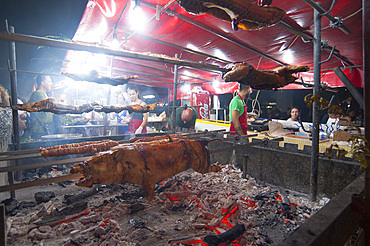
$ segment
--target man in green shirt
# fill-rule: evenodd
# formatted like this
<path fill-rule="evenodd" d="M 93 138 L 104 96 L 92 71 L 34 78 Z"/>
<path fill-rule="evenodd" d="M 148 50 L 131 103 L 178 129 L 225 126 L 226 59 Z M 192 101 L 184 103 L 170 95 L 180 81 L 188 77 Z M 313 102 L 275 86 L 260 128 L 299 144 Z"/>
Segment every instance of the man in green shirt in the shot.
<path fill-rule="evenodd" d="M 237 134 L 240 135 L 246 135 L 247 133 L 247 107 L 245 101 L 244 101 L 250 93 L 250 86 L 243 84 L 239 83 L 239 90 L 238 95 L 233 98 L 230 103 L 229 106 L 230 127 L 230 131 L 234 131 L 237 132 L 233 135 Z"/>
<path fill-rule="evenodd" d="M 28 133 L 32 139 L 37 139 L 44 135 L 48 135 L 48 134 L 52 133 L 51 127 L 53 120 L 53 114 L 49 112 L 31 112 L 30 115 L 28 127 Z M 37 90 L 32 93 L 28 102 L 35 102 L 43 100 L 48 98 L 47 93 L 49 91 L 52 89 L 52 81 L 50 76 L 43 75 L 39 75 L 36 82 L 37 84 Z"/>
<path fill-rule="evenodd" d="M 176 109 L 176 115 L 175 119 L 176 127 L 192 129 L 194 129 L 196 120 L 198 118 L 198 114 L 196 110 L 192 107 L 185 105 L 186 106 L 181 106 Z M 170 128 L 172 125 L 172 113 L 169 123 Z"/>

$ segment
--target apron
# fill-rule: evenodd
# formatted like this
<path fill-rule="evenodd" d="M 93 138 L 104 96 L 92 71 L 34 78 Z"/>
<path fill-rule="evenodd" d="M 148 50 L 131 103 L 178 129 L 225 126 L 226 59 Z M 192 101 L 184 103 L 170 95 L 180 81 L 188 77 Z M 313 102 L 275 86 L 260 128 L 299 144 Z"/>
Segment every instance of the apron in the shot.
<path fill-rule="evenodd" d="M 142 124 L 143 120 L 139 119 L 130 119 L 129 126 L 127 130 L 126 134 L 131 134 L 135 133 L 135 132 L 139 127 Z M 142 132 L 143 134 L 148 132 L 147 131 L 146 126 L 144 126 Z"/>
<path fill-rule="evenodd" d="M 247 106 L 244 102 L 244 100 L 240 97 L 239 93 L 238 95 L 242 100 L 244 104 L 244 110 L 243 114 L 239 116 L 239 120 L 241 127 L 242 132 L 246 135 L 247 133 Z M 233 121 L 232 123 L 231 121 L 230 130 L 231 131 L 236 131 L 234 127 Z M 238 133 L 233 133 L 235 134 L 231 134 L 231 135 L 235 135 Z"/>

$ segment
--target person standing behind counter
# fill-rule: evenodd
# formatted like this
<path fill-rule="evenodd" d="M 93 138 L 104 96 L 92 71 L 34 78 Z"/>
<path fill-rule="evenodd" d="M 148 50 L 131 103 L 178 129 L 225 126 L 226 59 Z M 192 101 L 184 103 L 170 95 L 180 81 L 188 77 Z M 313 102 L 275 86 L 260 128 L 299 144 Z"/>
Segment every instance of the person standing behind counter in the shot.
<path fill-rule="evenodd" d="M 286 120 L 288 121 L 298 121 L 299 113 L 299 109 L 297 107 L 293 107 L 290 112 L 291 117 Z"/>
<path fill-rule="evenodd" d="M 49 112 L 31 112 L 30 115 L 29 122 L 26 134 L 29 134 L 30 138 L 37 139 L 44 135 L 47 135 L 53 133 L 52 127 L 53 119 L 53 113 Z M 40 101 L 49 98 L 47 94 L 52 88 L 53 83 L 50 76 L 44 75 L 38 75 L 36 82 L 37 90 L 32 93 L 28 102 L 28 103 Z"/>
<path fill-rule="evenodd" d="M 147 133 L 146 124 L 148 120 L 148 113 L 139 113 L 134 112 L 130 113 L 130 118 L 129 127 L 127 130 L 127 134 L 132 134 L 132 133 L 136 134 Z M 129 96 L 131 100 L 131 105 L 139 105 L 144 106 L 147 104 L 139 98 L 139 91 L 137 85 L 131 85 L 133 84 L 129 85 L 127 91 Z"/>
<path fill-rule="evenodd" d="M 194 129 L 196 121 L 196 120 L 198 117 L 198 112 L 192 107 L 190 107 L 186 105 L 185 105 L 177 108 L 176 111 L 175 123 L 176 127 L 192 129 Z M 170 120 L 169 123 L 170 128 L 172 125 L 172 121 Z M 172 119 L 172 115 L 171 114 L 171 118 L 169 118 Z"/>
<path fill-rule="evenodd" d="M 239 91 L 238 95 L 234 97 L 231 101 L 229 105 L 229 115 L 231 116 L 230 121 L 230 131 L 236 131 L 236 134 L 232 134 L 234 135 L 238 134 L 239 135 L 246 135 L 247 133 L 247 106 L 244 100 L 245 100 L 250 93 L 250 86 L 243 84 L 239 83 Z"/>

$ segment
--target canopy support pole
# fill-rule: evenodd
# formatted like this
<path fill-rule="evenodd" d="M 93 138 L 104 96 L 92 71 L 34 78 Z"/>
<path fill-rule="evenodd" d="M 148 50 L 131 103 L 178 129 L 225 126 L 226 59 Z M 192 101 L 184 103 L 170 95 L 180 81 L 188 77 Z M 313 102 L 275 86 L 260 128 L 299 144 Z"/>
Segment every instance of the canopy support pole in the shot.
<path fill-rule="evenodd" d="M 17 84 L 16 61 L 16 52 L 15 43 L 16 42 L 13 41 L 9 42 L 9 68 L 10 72 L 11 94 L 11 105 L 14 106 L 17 104 L 18 95 L 17 88 Z M 18 110 L 16 110 L 12 109 L 12 114 L 13 138 L 13 142 L 14 150 L 20 150 L 20 131 L 18 117 Z M 22 172 L 16 172 L 15 175 L 15 179 L 17 180 L 21 180 L 22 176 Z M 13 177 L 13 173 L 8 173 L 8 177 L 9 183 L 10 183 L 14 182 Z M 14 33 L 14 28 L 15 27 L 11 26 L 9 27 L 10 33 Z M 21 160 L 15 160 L 15 165 L 20 165 Z M 13 190 L 10 194 L 12 198 L 15 198 L 15 194 Z"/>
<path fill-rule="evenodd" d="M 176 116 L 177 102 L 176 104 L 177 98 L 177 94 L 178 76 L 178 65 L 174 65 L 174 87 L 173 104 L 173 112 L 171 122 L 172 120 L 172 129 L 171 129 L 173 133 L 176 131 Z M 175 54 L 175 57 L 178 58 L 178 54 Z"/>
<path fill-rule="evenodd" d="M 321 3 L 319 2 L 317 2 L 317 3 L 312 0 L 302 0 L 312 7 L 321 15 L 321 14 L 331 21 L 333 23 L 339 22 L 338 21 L 335 17 L 334 17 L 331 15 L 326 10 L 321 7 Z M 338 27 L 341 30 L 346 34 L 348 35 L 352 32 L 349 29 L 342 24 L 339 24 Z"/>
<path fill-rule="evenodd" d="M 339 67 L 335 67 L 333 70 L 338 77 L 343 83 L 350 92 L 352 95 L 362 108 L 364 108 L 364 103 L 363 98 L 361 94 L 353 84 L 350 80 L 343 72 Z"/>
<path fill-rule="evenodd" d="M 319 108 L 319 102 L 313 102 L 313 119 L 312 140 L 311 165 L 310 188 L 310 201 L 316 201 L 317 195 L 318 166 L 319 146 L 319 123 L 320 119 Z M 314 60 L 314 80 L 313 95 L 319 96 L 320 94 L 321 58 L 321 16 L 320 12 L 314 9 Z"/>
<path fill-rule="evenodd" d="M 369 21 L 370 15 L 370 2 L 366 0 L 362 0 L 363 12 L 363 17 L 362 21 L 363 25 L 363 53 L 364 75 L 364 91 L 363 89 L 364 97 L 364 106 L 365 132 L 365 136 L 368 141 L 370 140 L 370 85 L 370 54 L 369 56 L 370 48 L 370 25 Z M 365 170 L 365 179 L 364 202 L 364 206 L 363 213 L 365 220 L 364 228 L 365 230 L 365 245 L 370 245 L 370 171 L 368 166 Z M 369 161 L 369 159 L 366 160 Z"/>

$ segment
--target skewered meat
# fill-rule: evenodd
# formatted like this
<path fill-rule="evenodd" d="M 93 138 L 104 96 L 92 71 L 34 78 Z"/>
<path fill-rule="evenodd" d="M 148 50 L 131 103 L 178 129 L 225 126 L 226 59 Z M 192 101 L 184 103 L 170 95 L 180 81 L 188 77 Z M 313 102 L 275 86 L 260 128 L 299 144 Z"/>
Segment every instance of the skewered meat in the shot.
<path fill-rule="evenodd" d="M 117 113 L 127 109 L 130 113 L 133 112 L 144 113 L 152 111 L 157 105 L 157 103 L 153 104 L 149 104 L 144 106 L 138 105 L 131 105 L 119 107 L 115 106 L 103 106 L 96 103 L 86 104 L 79 106 L 65 105 L 58 103 L 56 103 L 54 99 L 50 98 L 44 100 L 35 102 L 20 104 L 16 105 L 12 108 L 16 110 L 21 110 L 29 112 L 39 112 L 37 111 L 51 112 L 57 114 L 80 114 L 92 111 L 108 113 L 114 112 Z"/>
<path fill-rule="evenodd" d="M 74 165 L 70 170 L 71 173 L 82 173 L 84 178 L 77 182 L 76 185 L 86 187 L 90 187 L 94 184 L 109 184 L 114 183 L 119 184 L 125 182 L 142 185 L 145 191 L 146 198 L 150 201 L 154 196 L 154 190 L 156 182 L 166 179 L 191 168 L 199 173 L 216 172 L 222 169 L 217 165 L 211 165 L 208 151 L 206 145 L 208 141 L 182 140 L 174 142 L 159 143 L 153 142 L 125 144 L 117 146 L 108 151 L 96 154 L 88 160 L 82 163 Z"/>
<path fill-rule="evenodd" d="M 159 140 L 168 139 L 169 142 L 180 139 L 185 139 L 186 137 L 182 135 L 176 134 L 169 134 L 165 135 L 150 137 L 134 137 L 130 139 L 130 142 L 136 142 L 134 143 L 142 142 L 146 142 Z"/>
<path fill-rule="evenodd" d="M 77 81 L 86 81 L 93 82 L 101 84 L 107 84 L 115 86 L 120 85 L 127 84 L 131 79 L 135 79 L 139 77 L 137 75 L 127 76 L 128 75 L 113 77 L 106 77 L 99 75 L 97 71 L 96 70 L 92 70 L 88 75 L 79 75 L 67 73 L 61 73 Z"/>
<path fill-rule="evenodd" d="M 118 145 L 119 143 L 117 141 L 107 140 L 103 140 L 101 141 L 97 141 L 78 143 L 69 144 L 54 146 L 46 148 L 40 148 L 40 155 L 43 157 L 55 157 L 76 154 L 94 153 L 98 152 L 108 150 L 113 147 Z"/>
<path fill-rule="evenodd" d="M 235 63 L 227 66 L 227 68 L 231 68 L 231 70 L 223 75 L 224 82 L 238 81 L 240 83 L 250 85 L 254 89 L 262 90 L 263 89 L 271 89 L 281 87 L 294 82 L 298 78 L 292 75 L 294 73 L 305 72 L 309 70 L 309 66 L 285 66 L 279 67 L 272 71 L 262 71 L 256 70 L 250 65 L 246 63 Z"/>
<path fill-rule="evenodd" d="M 246 30 L 255 30 L 262 29 L 265 27 L 273 25 L 282 20 L 286 12 L 276 7 L 266 6 L 259 6 L 253 3 L 249 0 L 176 0 L 186 11 L 196 14 L 206 13 L 227 21 L 231 21 L 232 26 L 235 31 L 239 28 Z"/>

